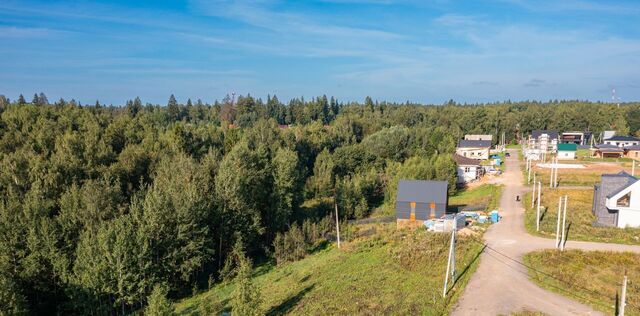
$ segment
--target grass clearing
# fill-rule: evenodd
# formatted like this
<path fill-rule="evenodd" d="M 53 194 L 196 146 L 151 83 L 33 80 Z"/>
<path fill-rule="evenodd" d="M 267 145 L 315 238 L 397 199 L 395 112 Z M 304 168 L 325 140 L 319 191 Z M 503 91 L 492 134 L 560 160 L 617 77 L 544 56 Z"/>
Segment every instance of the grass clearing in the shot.
<path fill-rule="evenodd" d="M 491 210 L 496 209 L 499 202 L 502 191 L 502 185 L 490 184 L 483 184 L 473 188 L 461 189 L 454 195 L 449 198 L 449 205 L 453 207 L 457 207 L 471 205 L 486 205 L 485 210 Z"/>
<path fill-rule="evenodd" d="M 549 238 L 555 238 L 557 223 L 557 216 L 558 200 L 560 196 L 568 195 L 567 211 L 568 240 L 573 240 L 590 241 L 629 244 L 638 244 L 640 241 L 640 228 L 626 228 L 624 229 L 612 227 L 596 227 L 592 225 L 596 218 L 592 213 L 593 190 L 571 189 L 550 189 L 543 186 L 541 202 L 541 214 L 540 231 L 536 233 L 536 207 L 531 207 L 531 193 L 526 194 L 523 201 L 525 208 L 525 227 L 530 234 L 536 235 Z"/>
<path fill-rule="evenodd" d="M 261 287 L 264 310 L 270 315 L 291 314 L 412 314 L 435 315 L 448 314 L 477 266 L 477 259 L 482 247 L 479 236 L 460 236 L 456 254 L 458 269 L 458 280 L 446 299 L 442 298 L 443 277 L 446 265 L 450 234 L 429 233 L 422 229 L 397 231 L 393 223 L 370 225 L 365 230 L 375 227 L 377 233 L 343 244 L 341 251 L 331 246 L 299 261 L 280 266 L 264 265 L 255 269 L 254 282 Z M 217 312 L 228 311 L 230 307 L 230 300 L 235 284 L 218 284 L 209 291 L 181 301 L 176 304 L 176 310 L 179 315 L 199 315 L 198 306 L 202 300 L 218 299 L 223 308 Z"/>
<path fill-rule="evenodd" d="M 615 310 L 616 296 L 620 292 L 624 271 L 627 270 L 629 280 L 627 290 L 627 304 L 626 309 L 627 315 L 640 315 L 640 275 L 640 254 L 627 252 L 621 253 L 614 252 L 570 250 L 563 252 L 552 250 L 547 250 L 528 253 L 524 258 L 525 262 L 534 269 L 529 269 L 529 274 L 534 282 L 549 290 L 580 301 L 608 314 L 613 314 Z"/>

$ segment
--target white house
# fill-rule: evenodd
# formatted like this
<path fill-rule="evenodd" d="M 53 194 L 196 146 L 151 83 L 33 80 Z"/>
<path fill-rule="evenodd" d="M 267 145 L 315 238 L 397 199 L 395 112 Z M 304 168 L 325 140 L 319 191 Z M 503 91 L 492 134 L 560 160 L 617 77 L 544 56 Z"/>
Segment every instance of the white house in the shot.
<path fill-rule="evenodd" d="M 620 228 L 631 227 L 640 227 L 640 181 L 634 177 L 625 172 L 621 172 L 617 174 L 606 174 L 602 175 L 602 181 L 594 187 L 594 202 L 592 211 L 597 218 L 596 223 L 602 226 L 612 226 Z"/>
<path fill-rule="evenodd" d="M 468 158 L 455 154 L 453 157 L 457 164 L 457 174 L 456 183 L 461 184 L 472 182 L 477 180 L 481 178 L 484 172 L 484 170 L 480 164 L 480 160 Z"/>
<path fill-rule="evenodd" d="M 573 160 L 576 158 L 577 146 L 575 143 L 568 143 L 566 144 L 558 144 L 557 147 L 557 154 L 558 160 Z"/>
<path fill-rule="evenodd" d="M 474 159 L 479 159 L 484 160 L 489 158 L 490 151 L 491 145 L 491 141 L 487 140 L 460 140 L 456 148 L 456 154 L 457 154 L 463 157 Z"/>
<path fill-rule="evenodd" d="M 621 148 L 625 147 L 634 146 L 640 145 L 640 139 L 636 138 L 637 137 L 625 136 L 614 136 L 604 140 L 604 144 L 609 145 L 613 145 Z"/>

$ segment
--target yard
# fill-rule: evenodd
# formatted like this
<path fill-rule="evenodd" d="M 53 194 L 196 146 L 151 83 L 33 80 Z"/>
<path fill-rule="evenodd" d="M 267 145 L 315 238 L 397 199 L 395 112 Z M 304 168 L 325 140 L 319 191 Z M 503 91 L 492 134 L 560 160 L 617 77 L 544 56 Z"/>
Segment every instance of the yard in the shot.
<path fill-rule="evenodd" d="M 460 236 L 456 253 L 458 280 L 446 299 L 441 298 L 449 244 L 449 234 L 428 233 L 424 230 L 406 231 L 397 231 L 393 223 L 372 225 L 367 228 L 375 227 L 375 233 L 348 243 L 344 243 L 341 251 L 332 246 L 298 261 L 281 266 L 265 265 L 255 268 L 254 281 L 262 290 L 263 308 L 268 315 L 294 314 L 303 315 L 336 314 L 408 314 L 437 315 L 448 314 L 476 267 L 482 244 L 479 236 Z M 220 302 L 218 312 L 230 310 L 230 301 L 235 285 L 231 284 L 218 284 L 209 291 L 176 303 L 176 310 L 179 315 L 199 315 L 199 306 L 205 299 Z"/>
<path fill-rule="evenodd" d="M 531 193 L 526 194 L 523 202 L 526 209 L 525 220 L 525 226 L 528 232 L 532 234 L 550 238 L 555 238 L 556 227 L 557 223 L 557 214 L 558 200 L 560 196 L 568 195 L 567 213 L 568 239 L 576 240 L 631 244 L 636 244 L 640 243 L 640 228 L 635 228 L 595 227 L 591 224 L 595 220 L 595 216 L 591 213 L 593 196 L 593 190 L 589 189 L 551 189 L 543 187 L 541 202 L 541 208 L 542 219 L 540 223 L 540 231 L 536 233 L 536 215 L 535 206 L 531 208 Z"/>
<path fill-rule="evenodd" d="M 449 207 L 457 209 L 461 207 L 472 206 L 483 206 L 481 210 L 491 210 L 496 209 L 499 202 L 502 190 L 502 185 L 490 184 L 483 184 L 477 187 L 458 190 L 457 193 L 449 198 Z"/>
<path fill-rule="evenodd" d="M 601 174 L 612 173 L 617 173 L 624 170 L 625 171 L 631 173 L 631 163 L 623 163 L 605 162 L 603 163 L 584 163 L 585 167 L 584 169 L 558 169 L 558 186 L 591 186 L 600 181 Z M 541 181 L 543 186 L 549 186 L 551 169 L 535 166 L 532 170 L 531 181 L 533 181 L 533 173 L 536 173 L 536 181 Z M 575 161 L 569 162 L 560 162 L 563 163 L 579 163 Z M 526 182 L 527 175 L 525 171 L 525 180 Z"/>
<path fill-rule="evenodd" d="M 627 271 L 629 280 L 627 290 L 626 311 L 627 315 L 640 315 L 640 264 L 640 254 L 630 253 L 619 253 L 598 251 L 588 252 L 577 250 L 570 250 L 563 252 L 551 250 L 528 253 L 524 258 L 525 262 L 529 267 L 529 274 L 534 282 L 549 290 L 582 302 L 608 314 L 614 314 L 617 297 L 621 287 L 624 271 Z"/>

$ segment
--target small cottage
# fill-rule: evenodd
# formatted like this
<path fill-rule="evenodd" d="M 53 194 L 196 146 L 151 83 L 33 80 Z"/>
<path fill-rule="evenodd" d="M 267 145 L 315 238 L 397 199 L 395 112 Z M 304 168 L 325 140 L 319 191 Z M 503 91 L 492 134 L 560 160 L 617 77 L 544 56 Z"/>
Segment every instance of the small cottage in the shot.
<path fill-rule="evenodd" d="M 396 214 L 398 227 L 411 226 L 422 226 L 426 220 L 440 218 L 445 215 L 447 206 L 448 198 L 447 194 L 448 186 L 448 181 L 411 180 L 399 180 L 396 198 Z"/>
<path fill-rule="evenodd" d="M 489 158 L 490 151 L 491 145 L 491 141 L 487 140 L 460 140 L 456 148 L 456 154 L 465 157 L 475 159 L 479 159 L 484 160 Z"/>
<path fill-rule="evenodd" d="M 577 146 L 575 143 L 566 143 L 564 144 L 558 144 L 557 147 L 557 154 L 558 160 L 573 160 L 576 158 Z"/>
<path fill-rule="evenodd" d="M 456 184 L 463 184 L 475 181 L 481 178 L 484 172 L 484 167 L 483 169 L 480 163 L 480 160 L 468 158 L 455 154 L 453 156 L 454 160 L 457 164 L 457 173 Z"/>
<path fill-rule="evenodd" d="M 623 157 L 624 153 L 624 149 L 614 145 L 606 144 L 600 144 L 591 148 L 590 151 L 592 157 L 603 158 L 619 158 Z"/>
<path fill-rule="evenodd" d="M 595 225 L 604 226 L 609 226 L 621 228 L 630 227 L 640 227 L 640 181 L 635 177 L 623 171 L 616 174 L 603 174 L 601 177 L 601 182 L 594 186 L 594 194 L 592 212 L 596 217 Z"/>
<path fill-rule="evenodd" d="M 624 148 L 625 156 L 625 157 L 630 158 L 636 160 L 640 160 L 640 145 L 634 145 L 632 146 L 628 146 Z"/>

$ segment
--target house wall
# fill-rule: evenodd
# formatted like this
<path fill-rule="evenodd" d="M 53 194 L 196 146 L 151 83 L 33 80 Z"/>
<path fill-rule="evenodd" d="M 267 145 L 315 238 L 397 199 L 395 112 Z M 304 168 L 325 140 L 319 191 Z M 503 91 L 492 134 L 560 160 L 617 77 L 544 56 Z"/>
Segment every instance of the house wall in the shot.
<path fill-rule="evenodd" d="M 625 156 L 628 158 L 637 159 L 635 160 L 640 160 L 640 151 L 638 150 L 630 150 L 626 152 Z"/>
<path fill-rule="evenodd" d="M 489 158 L 489 148 L 456 148 L 456 153 L 461 156 L 474 159 L 479 159 L 484 160 Z"/>
<path fill-rule="evenodd" d="M 571 160 L 575 159 L 576 155 L 576 152 L 574 151 L 558 151 L 558 152 L 557 156 L 559 160 Z"/>
<path fill-rule="evenodd" d="M 636 145 L 640 145 L 640 143 L 636 141 L 606 141 L 604 142 L 605 144 L 614 145 L 620 147 L 631 146 Z"/>
<path fill-rule="evenodd" d="M 465 183 L 473 181 L 479 178 L 479 168 L 476 166 L 458 166 L 457 169 L 457 183 Z"/>
<path fill-rule="evenodd" d="M 409 220 L 411 212 L 411 201 L 396 201 L 396 215 L 397 219 L 404 219 Z M 430 216 L 431 209 L 430 208 L 430 203 L 422 203 L 416 202 L 415 211 L 415 220 L 428 220 Z M 436 203 L 435 212 L 435 218 L 439 218 L 445 215 L 446 211 L 446 204 Z"/>
<path fill-rule="evenodd" d="M 640 210 L 636 209 L 622 208 L 619 210 L 617 227 L 621 228 L 632 227 L 640 227 Z"/>

